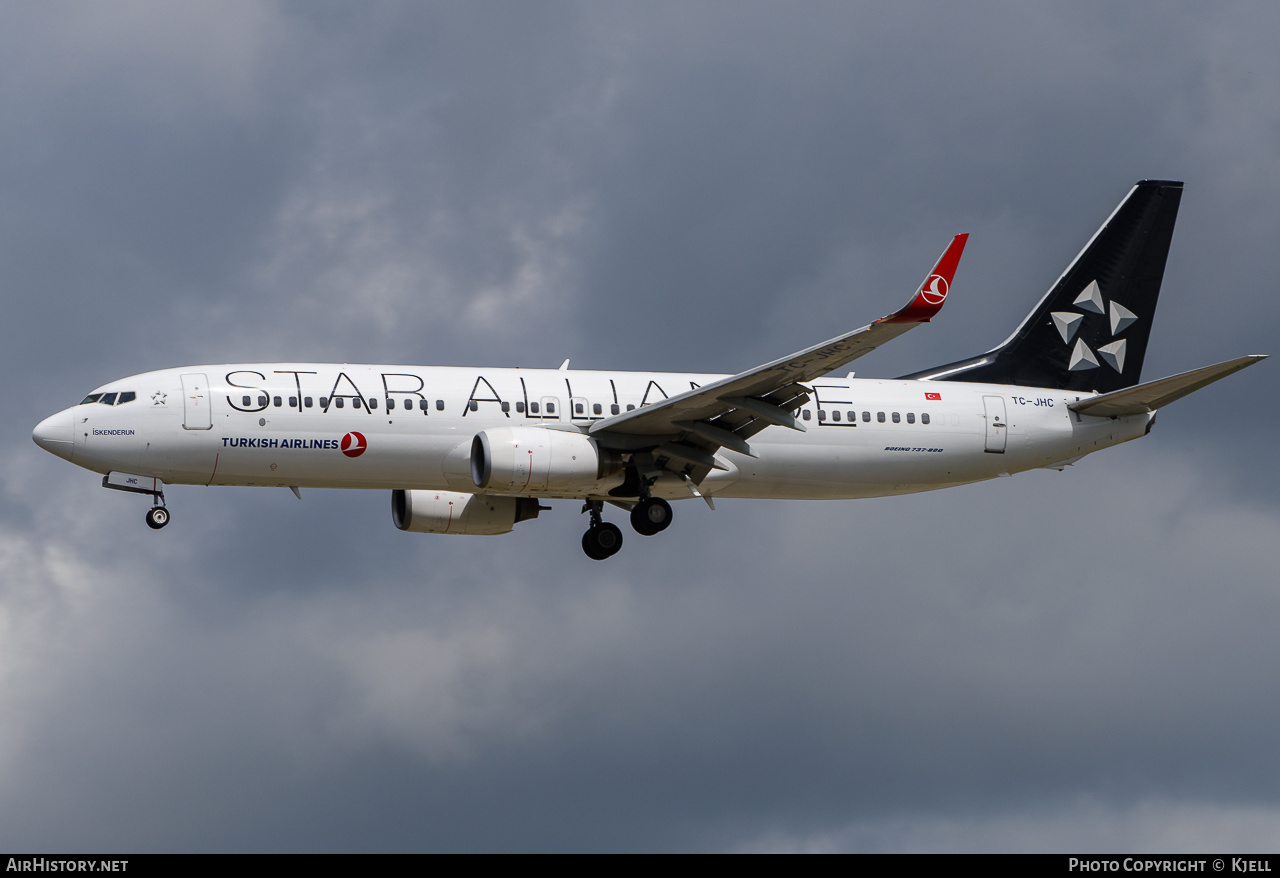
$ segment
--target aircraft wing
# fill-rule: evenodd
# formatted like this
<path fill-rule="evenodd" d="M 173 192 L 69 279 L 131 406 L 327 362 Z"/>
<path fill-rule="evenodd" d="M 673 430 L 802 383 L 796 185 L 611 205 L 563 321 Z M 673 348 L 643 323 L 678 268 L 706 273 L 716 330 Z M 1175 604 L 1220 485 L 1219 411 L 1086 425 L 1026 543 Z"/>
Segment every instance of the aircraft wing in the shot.
<path fill-rule="evenodd" d="M 781 425 L 804 431 L 805 427 L 791 413 L 808 400 L 808 390 L 801 385 L 843 366 L 935 316 L 942 308 L 967 239 L 967 233 L 955 236 L 939 260 L 903 308 L 868 325 L 774 361 L 655 403 L 594 423 L 589 432 L 604 444 L 626 449 L 653 446 L 664 437 L 683 437 L 670 445 L 671 457 L 703 469 L 702 475 L 693 474 L 696 482 L 714 465 L 712 455 L 720 446 L 751 455 L 747 439 L 771 425 Z"/>
<path fill-rule="evenodd" d="M 1082 414 L 1105 417 L 1150 413 L 1218 380 L 1264 359 L 1267 355 L 1250 355 L 1105 394 L 1068 405 L 1068 409 Z"/>

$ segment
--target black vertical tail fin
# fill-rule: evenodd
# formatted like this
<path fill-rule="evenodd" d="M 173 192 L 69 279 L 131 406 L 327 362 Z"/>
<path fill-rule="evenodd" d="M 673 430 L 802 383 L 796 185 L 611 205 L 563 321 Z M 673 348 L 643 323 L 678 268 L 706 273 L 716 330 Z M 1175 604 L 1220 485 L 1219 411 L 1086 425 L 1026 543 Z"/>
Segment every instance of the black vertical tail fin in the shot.
<path fill-rule="evenodd" d="M 1020 385 L 1106 393 L 1138 384 L 1182 192 L 1181 181 L 1142 181 L 1135 185 L 1018 329 L 1000 346 L 982 355 L 902 377 L 914 379 Z"/>

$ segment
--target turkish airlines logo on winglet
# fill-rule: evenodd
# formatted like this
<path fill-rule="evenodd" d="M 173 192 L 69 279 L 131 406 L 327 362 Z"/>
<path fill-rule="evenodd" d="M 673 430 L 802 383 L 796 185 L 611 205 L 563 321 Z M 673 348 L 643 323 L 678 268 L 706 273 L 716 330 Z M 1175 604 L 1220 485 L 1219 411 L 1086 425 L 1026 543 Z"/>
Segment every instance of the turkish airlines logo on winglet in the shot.
<path fill-rule="evenodd" d="M 353 458 L 358 457 L 364 453 L 367 448 L 367 442 L 365 437 L 362 433 L 353 431 L 346 434 L 342 439 L 340 445 L 340 449 L 344 455 Z"/>
<path fill-rule="evenodd" d="M 932 305 L 941 305 L 945 300 L 949 287 L 947 280 L 941 274 L 932 274 L 921 290 L 921 296 L 926 303 Z"/>

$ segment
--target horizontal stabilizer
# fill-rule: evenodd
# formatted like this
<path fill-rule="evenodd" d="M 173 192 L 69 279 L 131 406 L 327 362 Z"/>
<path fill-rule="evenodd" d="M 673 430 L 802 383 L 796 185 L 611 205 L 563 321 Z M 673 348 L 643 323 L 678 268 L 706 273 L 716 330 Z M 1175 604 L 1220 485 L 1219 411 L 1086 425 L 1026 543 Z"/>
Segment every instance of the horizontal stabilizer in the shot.
<path fill-rule="evenodd" d="M 1251 355 L 1105 394 L 1068 405 L 1069 410 L 1093 416 L 1109 417 L 1149 413 L 1248 366 L 1265 359 L 1267 355 Z"/>

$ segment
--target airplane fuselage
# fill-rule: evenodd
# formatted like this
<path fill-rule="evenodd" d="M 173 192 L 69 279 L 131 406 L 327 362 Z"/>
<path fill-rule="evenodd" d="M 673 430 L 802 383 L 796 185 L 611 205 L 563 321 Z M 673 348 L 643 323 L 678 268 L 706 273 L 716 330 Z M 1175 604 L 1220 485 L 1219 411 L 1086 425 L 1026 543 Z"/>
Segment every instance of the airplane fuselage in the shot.
<path fill-rule="evenodd" d="M 472 440 L 479 431 L 503 427 L 538 427 L 586 434 L 593 423 L 726 377 L 708 374 L 317 364 L 236 364 L 198 366 L 145 373 L 103 385 L 85 402 L 50 418 L 67 429 L 69 460 L 92 471 L 133 473 L 176 484 L 478 491 L 471 468 Z M 797 414 L 805 432 L 772 426 L 751 440 L 752 457 L 724 448 L 716 456 L 725 468 L 713 470 L 700 485 L 703 494 L 719 497 L 818 499 L 864 498 L 929 490 L 1062 463 L 1144 434 L 1153 415 L 1102 418 L 1077 416 L 1066 407 L 1090 394 L 995 385 L 827 377 L 811 383 L 812 397 Z M 615 473 L 582 490 L 538 492 L 544 498 L 604 496 L 624 480 Z M 682 479 L 665 475 L 652 486 L 653 494 L 673 499 L 692 496 Z M 114 393 L 113 405 L 100 401 Z"/>

